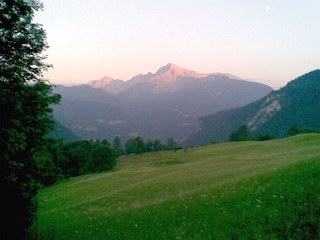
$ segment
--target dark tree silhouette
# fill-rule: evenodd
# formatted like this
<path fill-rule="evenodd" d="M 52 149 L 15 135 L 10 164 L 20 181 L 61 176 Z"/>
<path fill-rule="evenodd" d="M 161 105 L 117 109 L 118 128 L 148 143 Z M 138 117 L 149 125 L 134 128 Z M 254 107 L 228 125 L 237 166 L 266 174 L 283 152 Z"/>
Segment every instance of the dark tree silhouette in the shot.
<path fill-rule="evenodd" d="M 144 142 L 142 138 L 138 136 L 139 137 L 133 138 L 128 140 L 125 145 L 126 153 L 128 154 L 132 154 L 132 153 L 136 154 L 140 154 L 145 152 L 146 151 L 146 147 Z"/>
<path fill-rule="evenodd" d="M 39 184 L 37 176 L 38 172 L 37 166 L 34 160 L 35 153 L 48 143 L 44 137 L 53 127 L 53 121 L 48 115 L 52 110 L 49 105 L 59 103 L 60 97 L 51 93 L 51 86 L 47 84 L 43 77 L 42 73 L 50 67 L 42 61 L 46 58 L 41 54 L 47 47 L 45 32 L 41 25 L 31 22 L 35 12 L 43 7 L 37 0 L 30 1 L 24 0 L 1 0 L 0 5 L 0 108 L 1 124 L 0 133 L 1 189 L 1 233 L 8 239 L 26 239 L 28 229 L 34 220 L 34 214 L 36 210 L 36 204 L 34 200 Z"/>
<path fill-rule="evenodd" d="M 124 154 L 124 149 L 123 149 L 120 137 L 116 136 L 113 142 L 113 148 L 115 151 L 117 156 L 125 155 Z"/>
<path fill-rule="evenodd" d="M 116 164 L 116 153 L 110 146 L 100 145 L 93 150 L 87 163 L 87 170 L 90 172 L 100 172 L 105 170 L 109 170 L 113 169 Z"/>
<path fill-rule="evenodd" d="M 232 141 L 247 141 L 251 140 L 251 133 L 249 127 L 247 125 L 243 124 L 235 131 L 231 132 L 231 134 L 229 136 L 229 140 Z"/>

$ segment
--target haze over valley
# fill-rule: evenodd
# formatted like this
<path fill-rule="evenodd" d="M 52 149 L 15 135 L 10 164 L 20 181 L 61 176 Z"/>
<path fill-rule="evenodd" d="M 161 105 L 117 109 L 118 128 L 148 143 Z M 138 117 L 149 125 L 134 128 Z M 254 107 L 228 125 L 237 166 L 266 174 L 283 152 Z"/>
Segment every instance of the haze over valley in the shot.
<path fill-rule="evenodd" d="M 116 136 L 122 137 L 123 141 L 140 135 L 145 139 L 158 139 L 165 142 L 170 136 L 180 143 L 190 135 L 195 128 L 199 117 L 228 109 L 245 105 L 261 98 L 271 92 L 272 88 L 264 84 L 247 81 L 230 74 L 218 73 L 200 73 L 182 68 L 170 63 L 162 67 L 155 73 L 139 74 L 128 81 L 116 80 L 106 77 L 99 80 L 91 81 L 86 85 L 75 86 L 71 87 L 58 86 L 53 90 L 62 95 L 61 105 L 54 107 L 54 117 L 80 137 L 84 139 L 107 139 L 111 141 Z"/>
<path fill-rule="evenodd" d="M 90 81 L 85 85 L 67 87 L 59 85 L 53 90 L 62 95 L 62 101 L 60 105 L 54 107 L 54 115 L 55 119 L 73 132 L 80 139 L 106 139 L 111 142 L 117 135 L 124 142 L 132 138 L 139 136 L 146 140 L 159 140 L 164 143 L 168 138 L 172 138 L 180 144 L 192 146 L 208 144 L 214 141 L 227 141 L 231 132 L 236 130 L 241 124 L 246 124 L 254 134 L 262 134 L 269 133 L 277 137 L 285 136 L 291 127 L 305 127 L 320 130 L 318 118 L 320 114 L 319 93 L 319 69 L 291 81 L 285 86 L 279 90 L 275 91 L 269 86 L 259 83 L 244 80 L 231 74 L 223 73 L 198 73 L 170 63 L 160 68 L 156 73 L 139 74 L 126 81 L 104 77 L 99 80 Z M 212 119 L 210 124 L 208 119 Z"/>

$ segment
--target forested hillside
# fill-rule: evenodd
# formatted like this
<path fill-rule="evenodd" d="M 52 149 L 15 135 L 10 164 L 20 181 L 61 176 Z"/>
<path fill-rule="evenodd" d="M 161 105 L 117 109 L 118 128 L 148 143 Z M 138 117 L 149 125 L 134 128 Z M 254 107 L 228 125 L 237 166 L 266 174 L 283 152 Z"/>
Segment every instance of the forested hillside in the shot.
<path fill-rule="evenodd" d="M 240 126 L 244 124 L 248 126 L 253 134 L 264 134 L 269 133 L 276 137 L 282 137 L 287 135 L 289 130 L 293 127 L 313 129 L 320 131 L 320 70 L 315 70 L 289 82 L 286 86 L 277 91 L 273 91 L 265 97 L 246 106 L 220 112 L 207 116 L 199 118 L 198 126 L 185 143 L 187 145 L 195 145 L 210 144 L 213 140 L 220 141 L 227 141 L 231 132 L 236 130 Z"/>
<path fill-rule="evenodd" d="M 80 140 L 80 138 L 68 128 L 64 126 L 64 125 L 59 122 L 55 120 L 55 126 L 54 130 L 51 131 L 47 136 L 48 138 L 61 139 L 66 143 L 69 142 L 76 141 Z"/>

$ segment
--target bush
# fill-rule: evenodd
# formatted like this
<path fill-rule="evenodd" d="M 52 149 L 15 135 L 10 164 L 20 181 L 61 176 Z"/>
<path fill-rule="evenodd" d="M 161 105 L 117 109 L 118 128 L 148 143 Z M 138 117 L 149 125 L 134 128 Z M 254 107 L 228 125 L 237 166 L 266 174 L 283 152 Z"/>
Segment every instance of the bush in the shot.
<path fill-rule="evenodd" d="M 234 141 L 247 141 L 251 140 L 251 135 L 250 128 L 246 125 L 242 124 L 236 131 L 231 132 L 231 134 L 229 136 L 229 141 L 233 142 Z"/>
<path fill-rule="evenodd" d="M 268 132 L 264 134 L 261 133 L 255 136 L 254 140 L 259 141 L 263 141 L 275 139 L 274 138 L 273 134 L 269 133 L 271 132 Z"/>
<path fill-rule="evenodd" d="M 292 136 L 300 134 L 309 133 L 320 133 L 317 131 L 312 129 L 306 128 L 300 128 L 296 126 L 293 127 L 292 126 L 288 132 L 288 136 Z"/>
<path fill-rule="evenodd" d="M 116 164 L 116 154 L 115 152 L 110 146 L 106 145 L 100 145 L 94 149 L 91 153 L 89 159 L 87 163 L 87 170 L 90 172 L 100 172 L 106 170 L 110 170 L 114 168 Z"/>

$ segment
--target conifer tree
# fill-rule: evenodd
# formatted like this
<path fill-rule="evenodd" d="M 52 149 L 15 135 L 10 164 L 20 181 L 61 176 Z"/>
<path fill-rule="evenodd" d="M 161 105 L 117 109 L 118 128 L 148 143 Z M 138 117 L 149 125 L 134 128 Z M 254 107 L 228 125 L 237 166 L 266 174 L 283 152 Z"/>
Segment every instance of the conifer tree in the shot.
<path fill-rule="evenodd" d="M 113 142 L 113 149 L 115 150 L 117 157 L 123 155 L 124 155 L 124 150 L 122 146 L 121 140 L 119 136 L 116 136 Z"/>

